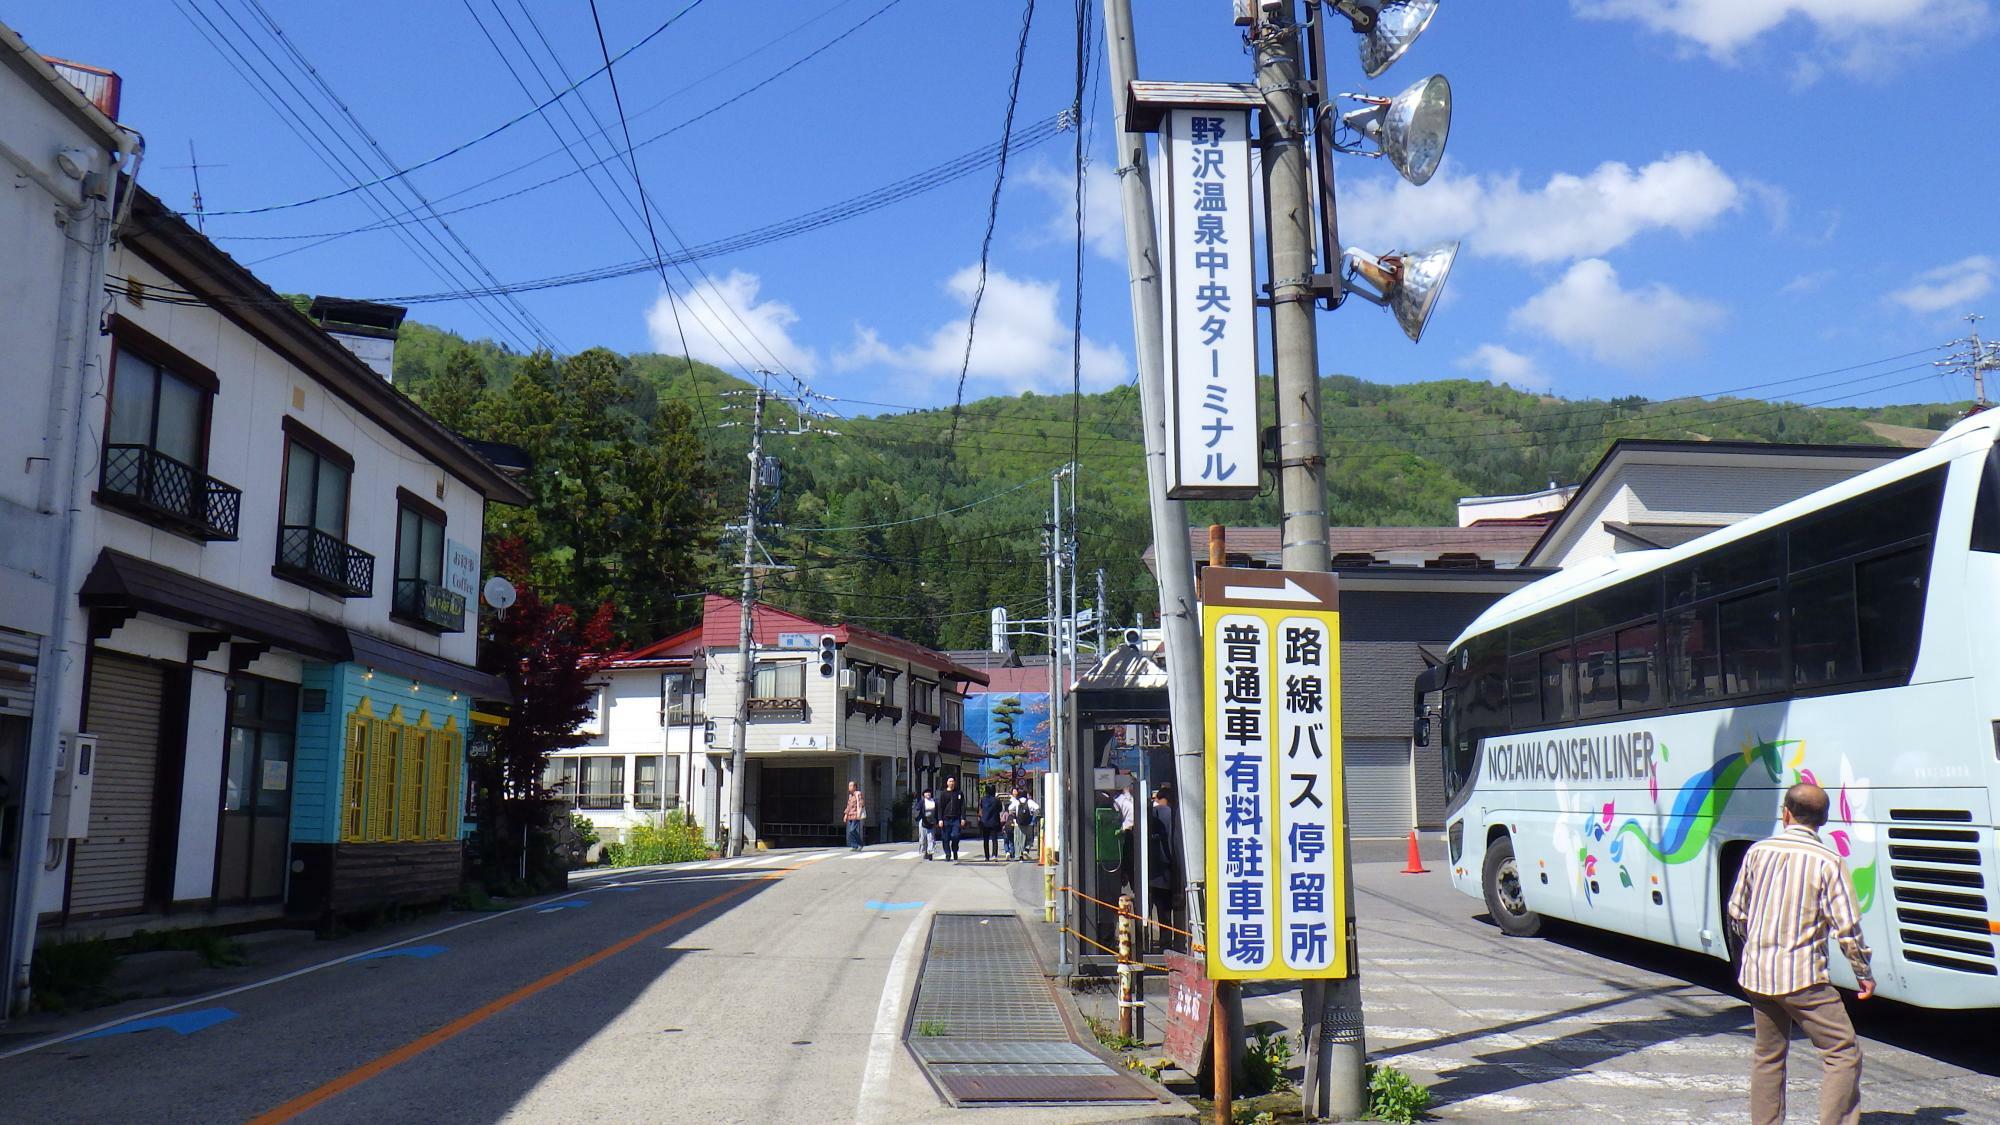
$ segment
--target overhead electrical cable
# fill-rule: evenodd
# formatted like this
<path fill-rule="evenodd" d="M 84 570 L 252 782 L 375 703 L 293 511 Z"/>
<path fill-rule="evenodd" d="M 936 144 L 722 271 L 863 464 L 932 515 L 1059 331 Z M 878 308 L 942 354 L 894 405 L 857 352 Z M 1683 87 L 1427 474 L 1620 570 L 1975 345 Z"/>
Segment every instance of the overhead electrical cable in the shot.
<path fill-rule="evenodd" d="M 306 101 L 323 123 L 323 131 L 307 122 L 303 112 L 278 89 L 277 81 L 264 73 L 230 34 L 195 0 L 175 0 L 175 8 L 196 30 L 319 162 L 343 182 L 358 183 L 363 175 L 350 166 L 327 141 L 323 133 L 339 133 Z M 441 283 L 464 285 L 464 277 L 414 233 L 398 230 L 399 239 Z M 532 337 L 519 326 L 505 326 L 499 310 L 475 299 L 472 309 L 500 339 L 508 340 L 523 350 L 532 350 Z M 266 60 L 279 80 L 284 80 L 303 101 L 303 96 L 234 17 L 218 4 L 218 10 Z M 369 209 L 386 218 L 391 208 L 370 189 L 358 197 Z"/>
<path fill-rule="evenodd" d="M 401 179 L 401 170 L 376 137 L 306 56 L 297 44 L 274 19 L 261 0 L 247 0 L 247 4 L 272 38 L 366 144 L 380 165 L 396 175 L 395 188 L 408 192 L 456 248 L 457 254 L 472 271 L 492 285 L 498 285 L 498 280 L 483 260 L 438 213 L 415 182 Z M 501 298 L 511 311 L 530 331 L 541 345 L 552 352 L 560 352 L 560 343 L 549 329 L 512 294 Z"/>
<path fill-rule="evenodd" d="M 953 413 L 952 440 L 956 438 L 959 409 L 962 405 L 964 388 L 969 371 L 976 335 L 978 317 L 988 280 L 991 250 L 1006 173 L 1009 150 L 1008 139 L 1012 136 L 1026 54 L 1035 8 L 1035 0 L 1027 0 L 1023 12 L 1020 31 L 1016 46 L 1001 133 L 1002 141 L 982 239 L 977 271 L 977 279 L 970 304 L 964 353 L 958 378 Z"/>
<path fill-rule="evenodd" d="M 470 149 L 539 113 L 549 103 L 543 103 L 492 128 L 482 134 L 433 156 L 399 169 L 389 175 L 337 191 L 295 201 L 250 208 L 208 211 L 209 216 L 261 214 L 292 209 L 343 197 L 382 184 L 405 178 L 410 174 Z M 608 55 L 605 65 L 591 72 L 551 99 L 551 103 L 574 92 L 583 84 L 599 74 L 608 72 L 612 62 L 623 59 L 667 30 L 705 0 L 691 0 L 664 22 L 614 58 Z"/>

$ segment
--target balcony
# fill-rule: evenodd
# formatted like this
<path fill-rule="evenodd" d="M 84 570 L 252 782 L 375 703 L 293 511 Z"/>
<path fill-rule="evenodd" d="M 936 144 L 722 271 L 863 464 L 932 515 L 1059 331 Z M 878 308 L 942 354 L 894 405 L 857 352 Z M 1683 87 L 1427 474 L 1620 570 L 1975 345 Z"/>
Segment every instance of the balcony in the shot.
<path fill-rule="evenodd" d="M 104 503 L 159 526 L 206 541 L 236 541 L 242 491 L 144 445 L 111 444 L 105 450 L 98 497 Z"/>
<path fill-rule="evenodd" d="M 367 597 L 372 595 L 374 557 L 346 543 L 338 537 L 312 527 L 288 525 L 280 528 L 278 552 L 275 570 L 281 575 L 337 597 Z"/>
<path fill-rule="evenodd" d="M 805 721 L 807 713 L 807 701 L 801 697 L 753 697 L 748 700 L 749 717 L 754 720 L 791 721 Z"/>
<path fill-rule="evenodd" d="M 691 705 L 675 703 L 667 707 L 662 715 L 662 724 L 668 726 L 699 726 L 706 722 L 705 703 L 697 702 Z"/>
<path fill-rule="evenodd" d="M 466 603 L 464 596 L 439 585 L 420 579 L 398 578 L 395 583 L 392 605 L 392 615 L 414 626 L 436 632 L 463 632 Z"/>

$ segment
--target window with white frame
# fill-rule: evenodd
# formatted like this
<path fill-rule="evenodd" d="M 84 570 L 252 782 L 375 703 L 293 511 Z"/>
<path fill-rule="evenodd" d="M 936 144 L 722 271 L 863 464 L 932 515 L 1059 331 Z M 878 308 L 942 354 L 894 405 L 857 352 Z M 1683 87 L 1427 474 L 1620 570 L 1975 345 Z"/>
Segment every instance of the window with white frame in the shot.
<path fill-rule="evenodd" d="M 653 755 L 635 757 L 634 807 L 643 810 L 672 810 L 680 807 L 680 759 L 672 757 Z"/>
<path fill-rule="evenodd" d="M 661 677 L 661 725 L 700 725 L 705 720 L 705 681 L 692 671 L 664 672 Z"/>
<path fill-rule="evenodd" d="M 964 727 L 964 699 L 954 694 L 946 694 L 944 698 L 943 722 L 942 729 L 950 731 L 962 731 Z"/>
<path fill-rule="evenodd" d="M 622 809 L 625 804 L 625 784 L 626 758 L 620 754 L 550 758 L 543 783 L 559 798 L 573 801 L 579 809 Z"/>
<path fill-rule="evenodd" d="M 755 663 L 752 691 L 752 697 L 758 699 L 803 699 L 805 695 L 805 663 L 800 660 L 760 660 Z"/>

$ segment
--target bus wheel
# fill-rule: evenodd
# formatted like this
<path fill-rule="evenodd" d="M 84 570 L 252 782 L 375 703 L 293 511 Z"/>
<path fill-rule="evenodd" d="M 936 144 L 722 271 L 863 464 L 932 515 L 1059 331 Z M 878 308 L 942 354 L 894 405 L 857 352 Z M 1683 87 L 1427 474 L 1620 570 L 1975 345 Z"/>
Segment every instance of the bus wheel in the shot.
<path fill-rule="evenodd" d="M 1483 887 L 1485 903 L 1494 921 L 1505 934 L 1517 937 L 1534 937 L 1542 928 L 1542 917 L 1527 907 L 1521 876 L 1510 837 L 1502 836 L 1489 845 L 1483 865 Z"/>

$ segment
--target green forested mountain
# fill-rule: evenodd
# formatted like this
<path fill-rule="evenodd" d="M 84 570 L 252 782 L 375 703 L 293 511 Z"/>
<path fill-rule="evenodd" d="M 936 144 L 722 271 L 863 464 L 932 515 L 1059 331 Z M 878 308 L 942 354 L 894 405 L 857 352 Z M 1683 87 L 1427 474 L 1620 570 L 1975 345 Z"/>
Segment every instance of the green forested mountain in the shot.
<path fill-rule="evenodd" d="M 967 402 L 954 420 L 951 409 L 908 411 L 883 402 L 834 402 L 829 434 L 768 439 L 784 470 L 769 561 L 794 568 L 765 575 L 764 598 L 810 616 L 853 621 L 947 648 L 984 645 L 989 607 L 1007 605 L 1020 617 L 1041 613 L 1051 471 L 1077 455 L 1080 595 L 1093 601 L 1094 571 L 1103 568 L 1113 622 L 1151 615 L 1153 599 L 1140 556 L 1149 541 L 1136 390 L 1128 386 L 1081 398 L 1074 420 L 1069 396 L 1024 395 Z M 694 619 L 696 589 L 735 590 L 737 546 L 720 525 L 740 519 L 747 469 L 748 385 L 708 365 L 653 353 L 622 357 L 596 348 L 557 364 L 406 322 L 396 358 L 397 383 L 449 423 L 472 435 L 526 444 L 538 457 L 537 512 L 495 512 L 496 530 L 527 531 L 542 580 L 564 598 L 616 600 L 622 639 L 639 643 Z M 1889 444 L 1870 424 L 1937 429 L 1958 415 L 1964 404 L 1827 409 L 1750 398 L 1566 400 L 1463 379 L 1387 386 L 1331 375 L 1322 384 L 1333 522 L 1351 525 L 1453 523 L 1459 496 L 1524 492 L 1579 480 L 1619 437 Z M 1253 501 L 1191 505 L 1193 522 L 1276 523 L 1276 497 L 1269 490 Z M 1922 439 L 1910 430 L 1889 430 L 1903 441 Z"/>

